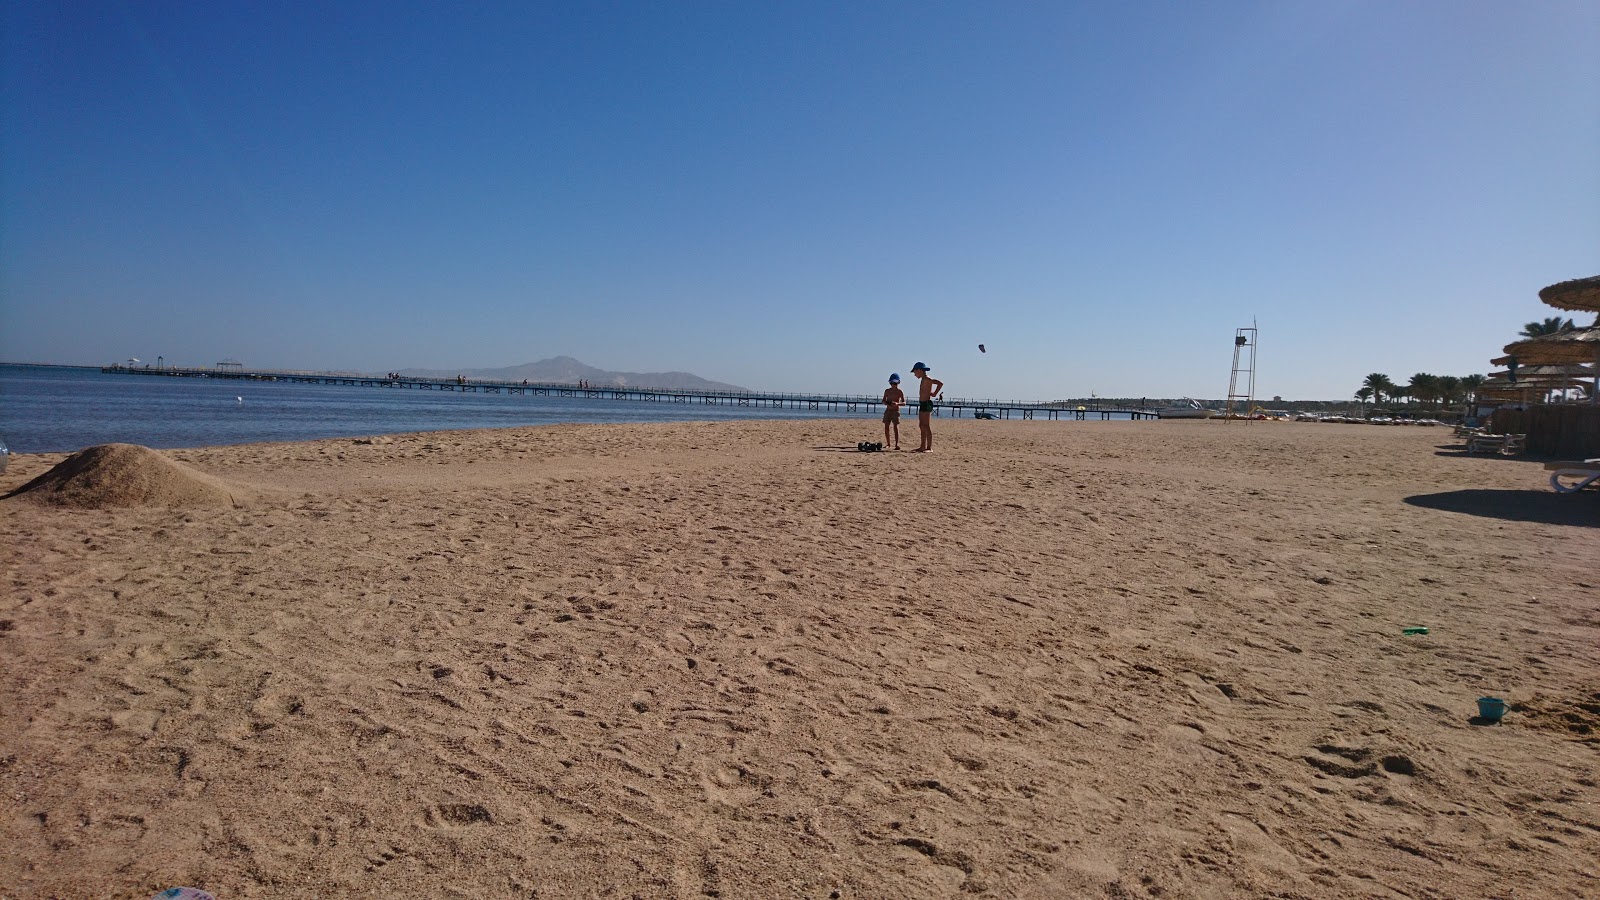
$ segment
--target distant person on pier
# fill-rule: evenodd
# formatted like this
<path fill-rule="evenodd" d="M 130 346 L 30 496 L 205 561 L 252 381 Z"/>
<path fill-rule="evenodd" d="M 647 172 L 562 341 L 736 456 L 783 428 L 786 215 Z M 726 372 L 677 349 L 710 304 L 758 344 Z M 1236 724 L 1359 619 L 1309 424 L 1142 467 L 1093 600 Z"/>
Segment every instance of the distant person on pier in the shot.
<path fill-rule="evenodd" d="M 931 415 L 934 408 L 934 401 L 942 397 L 943 382 L 929 376 L 930 367 L 919 361 L 912 368 L 912 372 L 919 380 L 919 403 L 918 416 L 921 444 L 916 452 L 932 452 L 932 443 Z"/>
<path fill-rule="evenodd" d="M 900 418 L 900 408 L 905 402 L 905 396 L 900 386 L 900 376 L 893 372 L 889 378 L 889 387 L 884 391 L 883 398 L 885 409 L 882 420 L 884 424 L 885 445 L 892 443 L 894 451 L 900 450 L 898 429 Z M 893 440 L 890 440 L 891 426 L 893 430 Z"/>

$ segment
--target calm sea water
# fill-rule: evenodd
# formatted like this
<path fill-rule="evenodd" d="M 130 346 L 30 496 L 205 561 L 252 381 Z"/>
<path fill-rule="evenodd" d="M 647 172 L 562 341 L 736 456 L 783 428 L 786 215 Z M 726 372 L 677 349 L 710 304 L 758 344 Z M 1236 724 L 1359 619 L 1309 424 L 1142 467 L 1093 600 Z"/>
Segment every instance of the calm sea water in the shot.
<path fill-rule="evenodd" d="M 735 419 L 819 418 L 819 412 L 697 404 L 540 397 L 529 395 L 463 393 L 200 378 L 169 378 L 99 373 L 97 369 L 0 365 L 0 434 L 15 453 L 73 451 L 97 444 L 121 441 L 162 448 L 313 439 L 438 430 L 572 423 L 695 421 Z"/>
<path fill-rule="evenodd" d="M 98 369 L 0 365 L 0 435 L 14 452 L 68 452 L 103 443 L 124 442 L 166 448 L 346 437 L 438 430 L 555 424 L 776 419 L 852 418 L 862 420 L 864 441 L 878 436 L 880 411 L 851 413 L 699 404 L 541 397 L 531 395 L 463 393 L 200 378 L 169 378 L 101 373 Z M 914 440 L 915 419 L 909 417 Z"/>
<path fill-rule="evenodd" d="M 163 448 L 313 439 L 436 430 L 554 424 L 774 419 L 855 418 L 863 420 L 863 441 L 875 436 L 879 413 L 825 412 L 699 404 L 541 397 L 530 395 L 462 393 L 199 378 L 174 378 L 103 374 L 96 369 L 0 365 L 0 435 L 14 452 L 62 452 L 114 441 Z"/>

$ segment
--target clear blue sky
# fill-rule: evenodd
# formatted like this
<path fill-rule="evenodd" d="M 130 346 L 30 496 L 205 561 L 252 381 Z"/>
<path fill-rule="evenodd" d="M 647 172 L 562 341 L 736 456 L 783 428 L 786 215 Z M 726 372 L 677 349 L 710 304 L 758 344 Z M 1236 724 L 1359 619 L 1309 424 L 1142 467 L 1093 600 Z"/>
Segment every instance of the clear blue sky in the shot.
<path fill-rule="evenodd" d="M 1069 2 L 165 3 L 8 0 L 3 15 L 0 360 L 99 363 L 131 357 L 206 364 L 232 356 L 251 366 L 372 370 L 502 366 L 566 353 L 610 370 L 682 370 L 751 387 L 866 392 L 921 358 L 960 396 L 1029 399 L 1087 395 L 1225 395 L 1234 328 L 1260 320 L 1260 395 L 1347 398 L 1367 373 L 1480 373 L 1524 322 L 1556 313 L 1537 302 L 1539 287 L 1600 270 L 1600 2 Z"/>

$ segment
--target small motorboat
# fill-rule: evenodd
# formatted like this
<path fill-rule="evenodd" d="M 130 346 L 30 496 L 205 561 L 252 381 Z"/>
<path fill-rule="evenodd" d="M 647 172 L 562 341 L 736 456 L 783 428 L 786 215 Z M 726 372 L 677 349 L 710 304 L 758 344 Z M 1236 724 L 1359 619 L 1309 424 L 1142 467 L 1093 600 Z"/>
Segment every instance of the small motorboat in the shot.
<path fill-rule="evenodd" d="M 1182 404 L 1170 407 L 1162 408 L 1157 411 L 1160 419 L 1202 419 L 1211 418 L 1216 415 L 1216 411 L 1205 407 L 1198 400 L 1186 399 Z"/>

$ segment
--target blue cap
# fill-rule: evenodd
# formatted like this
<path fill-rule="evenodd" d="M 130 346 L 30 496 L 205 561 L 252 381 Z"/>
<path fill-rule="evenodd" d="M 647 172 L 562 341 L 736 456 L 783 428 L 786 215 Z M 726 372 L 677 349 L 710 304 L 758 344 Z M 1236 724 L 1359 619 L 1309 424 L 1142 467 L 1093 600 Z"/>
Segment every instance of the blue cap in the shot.
<path fill-rule="evenodd" d="M 931 371 L 931 367 L 920 361 L 913 365 L 912 370 L 915 371 L 920 370 L 927 371 Z"/>
<path fill-rule="evenodd" d="M 892 373 L 889 377 L 889 383 L 899 383 L 901 379 L 898 373 Z"/>

